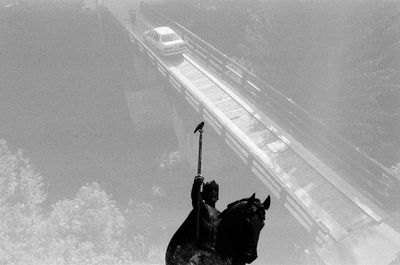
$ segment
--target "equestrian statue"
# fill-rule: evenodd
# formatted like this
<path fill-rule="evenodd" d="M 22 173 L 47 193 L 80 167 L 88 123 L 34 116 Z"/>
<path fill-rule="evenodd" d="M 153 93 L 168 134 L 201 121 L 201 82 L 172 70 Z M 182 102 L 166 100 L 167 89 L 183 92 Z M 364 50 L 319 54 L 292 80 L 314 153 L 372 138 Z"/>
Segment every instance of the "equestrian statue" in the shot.
<path fill-rule="evenodd" d="M 216 203 L 219 198 L 219 186 L 214 180 L 204 183 L 204 179 L 201 174 L 202 135 L 204 123 L 203 121 L 196 128 L 195 132 L 200 131 L 199 144 L 199 155 L 197 175 L 195 176 L 191 191 L 192 209 L 188 216 L 172 237 L 168 245 L 166 253 L 166 265 L 240 265 L 249 264 L 257 258 L 257 248 L 259 236 L 265 222 L 265 212 L 269 209 L 271 202 L 270 195 L 262 202 L 253 195 L 228 204 L 227 208 L 221 213 L 216 207 Z"/>

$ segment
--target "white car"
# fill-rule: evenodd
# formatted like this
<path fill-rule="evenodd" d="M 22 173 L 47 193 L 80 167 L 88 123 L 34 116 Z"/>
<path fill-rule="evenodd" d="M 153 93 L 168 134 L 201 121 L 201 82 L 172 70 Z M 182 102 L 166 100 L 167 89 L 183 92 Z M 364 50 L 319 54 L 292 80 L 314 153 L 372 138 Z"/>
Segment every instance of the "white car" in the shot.
<path fill-rule="evenodd" d="M 165 56 L 180 54 L 185 51 L 186 44 L 178 34 L 169 27 L 159 27 L 143 32 L 143 41 L 148 45 L 155 49 L 161 54 Z"/>

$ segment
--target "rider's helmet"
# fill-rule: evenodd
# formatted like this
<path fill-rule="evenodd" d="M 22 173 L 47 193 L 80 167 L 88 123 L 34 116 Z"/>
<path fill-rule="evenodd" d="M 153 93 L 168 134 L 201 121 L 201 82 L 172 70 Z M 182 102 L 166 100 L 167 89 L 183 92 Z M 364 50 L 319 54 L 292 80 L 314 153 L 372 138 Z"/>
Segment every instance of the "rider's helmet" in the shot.
<path fill-rule="evenodd" d="M 215 191 L 216 191 L 216 200 L 218 200 L 219 189 L 219 185 L 214 181 L 216 180 L 212 180 L 212 181 L 204 183 L 203 188 L 203 195 L 207 196 L 210 192 Z"/>

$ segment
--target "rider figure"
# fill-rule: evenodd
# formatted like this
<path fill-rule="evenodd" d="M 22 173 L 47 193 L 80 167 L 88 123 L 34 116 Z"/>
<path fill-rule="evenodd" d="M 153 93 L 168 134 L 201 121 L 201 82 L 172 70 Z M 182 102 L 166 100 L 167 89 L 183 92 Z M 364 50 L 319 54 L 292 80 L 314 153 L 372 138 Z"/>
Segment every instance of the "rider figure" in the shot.
<path fill-rule="evenodd" d="M 219 185 L 215 181 L 207 182 L 203 184 L 204 179 L 201 175 L 197 175 L 194 180 L 191 192 L 191 196 L 193 208 L 196 213 L 197 209 L 199 200 L 200 211 L 199 226 L 199 235 L 198 242 L 199 247 L 204 250 L 213 252 L 215 249 L 215 243 L 217 228 L 220 220 L 219 218 L 220 212 L 215 207 L 215 205 L 218 200 Z M 202 193 L 200 191 L 202 185 L 203 187 Z"/>

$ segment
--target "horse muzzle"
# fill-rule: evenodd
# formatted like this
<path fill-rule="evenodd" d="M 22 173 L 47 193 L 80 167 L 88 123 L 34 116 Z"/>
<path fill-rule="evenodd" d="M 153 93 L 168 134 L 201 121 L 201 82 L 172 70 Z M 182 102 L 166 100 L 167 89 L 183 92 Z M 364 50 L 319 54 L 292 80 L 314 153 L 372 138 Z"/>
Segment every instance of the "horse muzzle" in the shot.
<path fill-rule="evenodd" d="M 258 255 L 257 257 L 257 252 L 253 251 L 248 251 L 244 254 L 243 259 L 243 261 L 248 264 L 252 263 L 255 259 L 257 259 Z"/>

